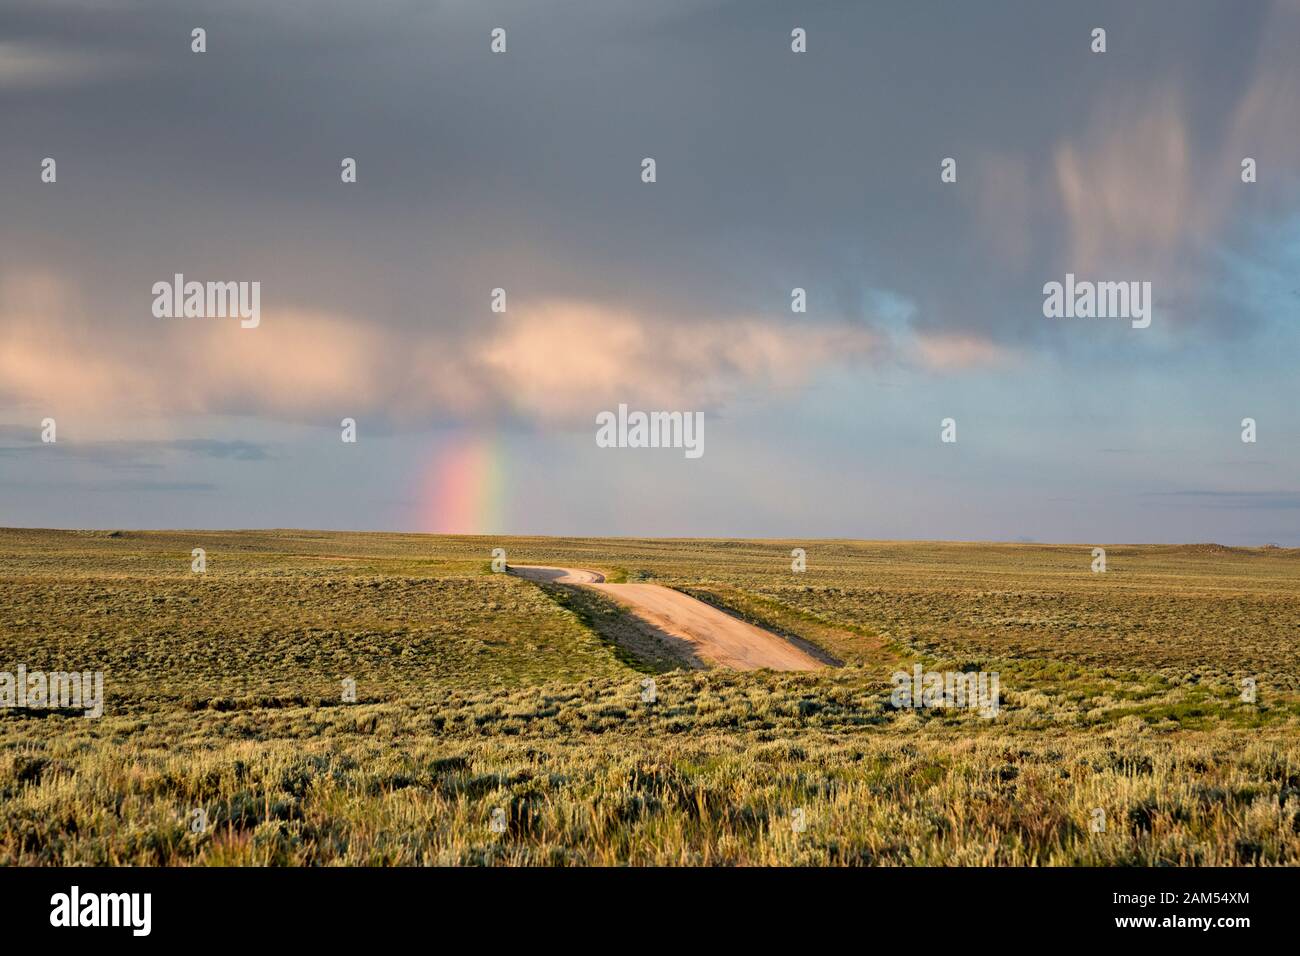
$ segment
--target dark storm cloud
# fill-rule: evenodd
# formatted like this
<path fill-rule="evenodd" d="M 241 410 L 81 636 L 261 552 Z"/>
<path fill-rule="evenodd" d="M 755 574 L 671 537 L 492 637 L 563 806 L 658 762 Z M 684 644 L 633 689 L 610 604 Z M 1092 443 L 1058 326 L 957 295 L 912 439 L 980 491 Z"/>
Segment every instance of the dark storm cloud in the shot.
<path fill-rule="evenodd" d="M 1265 4 L 1208 3 L 1094 4 L 1075 10 L 1025 3 L 823 3 L 795 9 L 784 3 L 538 4 L 9 4 L 0 15 L 0 37 L 47 64 L 0 92 L 9 130 L 0 150 L 16 209 L 2 240 L 10 263 L 58 262 L 106 294 L 103 319 L 139 334 L 126 306 L 172 269 L 261 276 L 278 302 L 342 312 L 388 328 L 437 328 L 454 347 L 474 335 L 488 289 L 507 284 L 518 297 L 566 297 L 628 305 L 666 317 L 785 313 L 792 285 L 810 289 L 810 322 L 831 318 L 879 324 L 871 297 L 882 289 L 914 304 L 910 325 L 928 333 L 964 332 L 1016 347 L 1060 347 L 1079 338 L 1041 319 L 1041 285 L 1080 262 L 1092 232 L 1122 257 L 1094 265 L 1163 272 L 1162 303 L 1188 322 L 1239 333 L 1253 317 L 1215 298 L 1213 247 L 1233 240 L 1240 217 L 1273 205 L 1294 179 L 1295 150 L 1267 157 L 1271 200 L 1248 196 L 1164 231 L 1064 205 L 1060 166 L 1075 143 L 1085 200 L 1126 204 L 1152 180 L 1170 182 L 1167 207 L 1199 206 L 1236 182 L 1222 155 L 1252 90 L 1262 83 L 1300 94 L 1269 33 L 1295 36 L 1294 14 Z M 1128 183 L 1096 179 L 1144 163 L 1166 132 L 1189 157 L 1182 182 L 1155 170 Z M 60 203 L 52 210 L 32 171 L 44 154 L 60 159 Z M 337 166 L 344 155 L 359 160 L 359 184 L 341 190 Z M 1088 31 L 1099 23 L 1109 29 L 1109 53 L 1089 54 Z M 646 188 L 637 179 L 642 156 L 656 157 L 660 182 Z M 488 29 L 508 28 L 509 54 L 488 54 Z M 939 184 L 939 159 L 958 158 L 959 184 Z M 809 30 L 809 54 L 789 54 L 789 29 Z M 210 53 L 189 52 L 189 30 L 206 27 Z M 1274 150 L 1297 144 L 1293 133 L 1272 121 Z"/>

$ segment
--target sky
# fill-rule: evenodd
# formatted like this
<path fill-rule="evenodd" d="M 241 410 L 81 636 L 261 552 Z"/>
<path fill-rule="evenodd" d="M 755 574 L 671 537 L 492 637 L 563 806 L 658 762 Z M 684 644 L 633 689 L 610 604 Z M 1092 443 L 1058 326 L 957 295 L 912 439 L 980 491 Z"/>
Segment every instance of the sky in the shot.
<path fill-rule="evenodd" d="M 1287 2 L 722 2 L 715 0 L 487 2 L 0 0 L 0 525 L 75 528 L 307 528 L 475 533 L 1300 544 L 1300 122 L 1300 2 Z M 619 407 L 703 414 L 705 452 L 597 445 L 596 415 Z M 1151 282 L 1152 322 L 1044 316 L 1045 283 L 1082 280 Z M 180 272 L 187 280 L 260 283 L 258 326 L 223 317 L 158 317 L 153 287 Z M 807 311 L 792 311 L 792 289 L 806 289 Z M 343 158 L 356 160 L 356 182 L 342 182 Z M 493 29 L 505 29 L 506 52 L 491 51 Z M 794 29 L 806 31 L 806 53 L 791 50 Z M 342 441 L 343 419 L 356 421 L 356 442 Z"/>

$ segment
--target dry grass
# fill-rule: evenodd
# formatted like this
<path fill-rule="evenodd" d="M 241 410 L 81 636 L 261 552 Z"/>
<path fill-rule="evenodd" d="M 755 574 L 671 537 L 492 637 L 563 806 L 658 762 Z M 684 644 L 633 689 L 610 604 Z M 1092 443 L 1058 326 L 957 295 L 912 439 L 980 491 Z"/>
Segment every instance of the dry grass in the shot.
<path fill-rule="evenodd" d="M 103 719 L 0 711 L 0 863 L 1062 864 L 1300 864 L 1300 559 L 1295 551 L 1109 547 L 1107 575 L 1089 573 L 1089 548 L 933 544 L 507 539 L 286 532 L 123 534 L 0 531 L 0 668 L 104 669 L 108 702 Z M 620 577 L 673 584 L 829 651 L 848 666 L 814 675 L 696 673 L 617 646 L 627 624 L 605 606 L 489 572 L 490 549 L 500 544 L 514 561 L 601 567 Z M 913 663 L 1000 671 L 1004 706 L 994 721 L 955 711 L 896 711 L 888 704 L 889 673 Z M 190 548 L 208 549 L 209 573 L 190 574 Z M 790 573 L 789 549 L 808 548 L 809 572 Z M 360 703 L 340 703 L 340 678 L 355 677 Z M 1241 676 L 1259 680 L 1258 703 L 1238 699 Z M 659 701 L 641 703 L 639 681 L 654 672 Z M 196 808 L 209 815 L 204 833 L 185 829 Z M 490 832 L 492 808 L 506 811 L 506 833 Z M 1088 829 L 1095 808 L 1106 813 L 1105 833 Z M 807 831 L 792 831 L 793 809 L 804 808 Z"/>

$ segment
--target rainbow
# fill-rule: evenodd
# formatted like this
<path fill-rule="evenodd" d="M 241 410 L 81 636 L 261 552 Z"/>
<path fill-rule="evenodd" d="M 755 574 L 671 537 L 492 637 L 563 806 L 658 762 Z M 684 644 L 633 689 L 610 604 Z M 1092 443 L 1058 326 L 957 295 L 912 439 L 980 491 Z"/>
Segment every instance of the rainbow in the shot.
<path fill-rule="evenodd" d="M 495 435 L 461 434 L 450 438 L 433 456 L 424 470 L 419 500 L 423 503 L 420 519 L 424 531 L 452 534 L 481 534 L 502 532 L 506 470 L 506 450 L 503 442 Z"/>

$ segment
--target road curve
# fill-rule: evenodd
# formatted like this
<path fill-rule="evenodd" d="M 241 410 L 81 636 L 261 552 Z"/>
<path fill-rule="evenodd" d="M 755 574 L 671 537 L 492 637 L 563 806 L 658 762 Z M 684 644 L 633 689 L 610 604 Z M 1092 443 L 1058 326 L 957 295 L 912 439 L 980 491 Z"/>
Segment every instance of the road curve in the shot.
<path fill-rule="evenodd" d="M 821 670 L 826 664 L 776 634 L 750 624 L 674 589 L 654 584 L 604 584 L 604 574 L 590 570 L 544 566 L 510 565 L 509 572 L 537 582 L 582 585 L 602 593 L 623 606 L 652 628 L 687 642 L 696 657 L 712 665 L 740 670 L 768 669 L 786 671 Z"/>
<path fill-rule="evenodd" d="M 605 578 L 603 574 L 592 570 L 530 565 L 508 565 L 508 571 L 530 580 L 548 583 L 573 584 L 594 584 L 604 582 Z"/>

